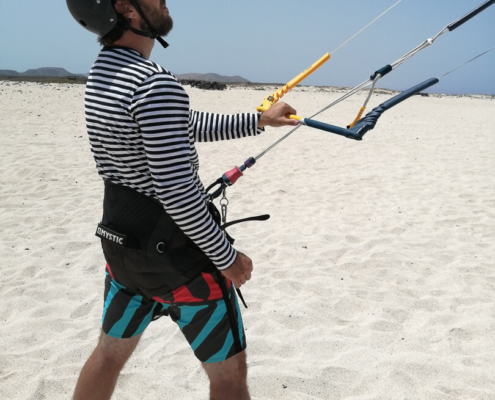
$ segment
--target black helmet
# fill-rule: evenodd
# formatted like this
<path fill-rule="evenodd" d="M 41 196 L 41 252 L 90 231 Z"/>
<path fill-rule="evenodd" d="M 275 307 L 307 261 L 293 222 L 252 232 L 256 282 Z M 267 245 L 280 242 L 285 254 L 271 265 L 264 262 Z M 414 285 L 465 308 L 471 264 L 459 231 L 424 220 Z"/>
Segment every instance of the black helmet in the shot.
<path fill-rule="evenodd" d="M 112 0 L 66 0 L 67 5 L 70 12 L 76 21 L 87 30 L 102 37 L 109 33 L 117 24 L 118 20 L 118 16 L 112 3 Z M 168 47 L 168 43 L 157 34 L 147 18 L 144 14 L 137 0 L 130 0 L 131 3 L 149 27 L 149 32 L 137 30 L 125 22 L 126 27 L 134 33 L 139 35 L 156 39 L 161 43 L 164 48 Z"/>
<path fill-rule="evenodd" d="M 76 21 L 86 29 L 95 34 L 102 37 L 109 33 L 116 25 L 118 21 L 118 17 L 111 0 L 67 0 L 67 5 L 70 12 Z"/>

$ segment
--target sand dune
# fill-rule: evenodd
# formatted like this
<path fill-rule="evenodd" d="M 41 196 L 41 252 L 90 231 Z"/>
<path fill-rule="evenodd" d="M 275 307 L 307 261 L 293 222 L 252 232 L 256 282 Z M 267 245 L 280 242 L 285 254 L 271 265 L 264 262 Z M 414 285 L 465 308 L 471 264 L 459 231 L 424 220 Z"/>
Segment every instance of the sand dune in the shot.
<path fill-rule="evenodd" d="M 376 128 L 361 143 L 304 128 L 264 157 L 230 190 L 229 219 L 269 212 L 271 220 L 232 227 L 229 232 L 237 239 L 236 247 L 253 258 L 255 269 L 253 278 L 242 290 L 250 309 L 243 311 L 248 342 L 249 382 L 253 399 L 495 399 L 495 261 L 495 112 L 495 102 L 487 98 L 416 97 L 384 114 Z M 0 162 L 0 249 L 2 261 L 0 273 L 0 399 L 70 399 L 80 369 L 94 347 L 99 333 L 103 294 L 104 262 L 94 230 L 101 216 L 102 187 L 90 151 L 84 123 L 83 86 L 0 82 L 0 131 L 3 153 Z M 163 319 L 151 324 L 118 383 L 114 399 L 206 399 L 207 378 L 173 322 Z M 207 185 L 226 170 L 257 154 L 288 130 L 269 129 L 258 138 L 221 143 L 199 144 L 203 180 Z M 235 88 L 222 93 L 188 89 L 194 108 L 227 113 L 252 110 L 268 92 Z M 285 97 L 303 115 L 309 115 L 338 96 L 335 92 L 303 88 Z M 320 119 L 342 126 L 353 120 L 365 96 L 356 96 L 323 115 Z M 382 94 L 373 97 L 373 107 L 389 97 Z"/>

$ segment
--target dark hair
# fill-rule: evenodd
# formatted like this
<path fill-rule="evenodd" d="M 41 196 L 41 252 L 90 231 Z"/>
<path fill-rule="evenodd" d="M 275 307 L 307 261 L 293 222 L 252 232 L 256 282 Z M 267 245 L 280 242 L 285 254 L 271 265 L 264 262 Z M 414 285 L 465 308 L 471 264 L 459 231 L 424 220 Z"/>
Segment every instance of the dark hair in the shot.
<path fill-rule="evenodd" d="M 116 26 L 108 33 L 102 37 L 98 37 L 98 41 L 102 46 L 107 45 L 112 45 L 121 38 L 124 32 L 128 30 L 127 25 L 131 22 L 127 19 L 122 16 L 122 15 L 117 13 L 117 18 L 118 18 Z M 112 4 L 114 7 L 117 0 L 112 0 Z"/>

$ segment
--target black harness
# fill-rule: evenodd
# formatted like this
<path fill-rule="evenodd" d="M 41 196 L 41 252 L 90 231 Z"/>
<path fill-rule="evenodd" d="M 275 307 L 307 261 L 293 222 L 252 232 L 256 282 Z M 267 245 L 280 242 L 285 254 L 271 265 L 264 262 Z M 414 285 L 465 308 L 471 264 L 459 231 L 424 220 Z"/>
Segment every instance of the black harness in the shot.
<path fill-rule="evenodd" d="M 97 227 L 96 236 L 106 242 L 107 247 L 126 249 L 121 254 L 139 253 L 142 261 L 123 272 L 113 271 L 118 274 L 117 281 L 131 290 L 142 293 L 149 297 L 158 296 L 169 290 L 173 290 L 189 282 L 202 272 L 219 272 L 209 258 L 177 225 L 165 210 L 162 204 L 157 200 L 128 187 L 114 184 L 106 180 L 105 185 L 102 222 Z M 246 218 L 221 225 L 221 215 L 213 203 L 209 201 L 207 206 L 212 217 L 222 230 L 237 223 L 256 220 L 267 220 L 269 215 Z M 234 244 L 234 239 L 225 232 L 230 243 Z"/>

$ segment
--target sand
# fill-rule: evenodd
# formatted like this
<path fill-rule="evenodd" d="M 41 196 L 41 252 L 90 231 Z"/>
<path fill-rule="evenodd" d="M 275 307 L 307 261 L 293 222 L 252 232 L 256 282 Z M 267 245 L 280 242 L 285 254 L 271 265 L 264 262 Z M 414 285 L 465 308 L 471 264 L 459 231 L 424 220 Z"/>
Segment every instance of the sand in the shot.
<path fill-rule="evenodd" d="M 252 280 L 242 289 L 249 308 L 243 312 L 248 342 L 249 383 L 253 399 L 495 399 L 495 151 L 495 102 L 487 97 L 415 97 L 386 113 L 361 143 L 303 127 L 266 156 L 229 191 L 229 219 L 268 212 L 272 219 L 230 228 L 236 247 L 251 257 L 255 268 Z M 84 123 L 84 86 L 0 82 L 0 131 L 2 146 L 0 165 L 0 399 L 69 399 L 81 368 L 97 342 L 103 303 L 104 260 L 94 231 L 101 216 L 102 188 L 90 151 Z M 114 399 L 207 399 L 209 382 L 175 324 L 164 318 L 151 324 L 118 381 Z M 208 184 L 230 168 L 259 153 L 289 129 L 269 129 L 258 138 L 198 145 L 203 183 Z M 252 110 L 269 91 L 233 88 L 223 93 L 188 88 L 194 109 L 231 113 Z M 306 117 L 340 95 L 334 91 L 302 87 L 284 98 Z M 340 126 L 352 121 L 365 97 L 361 93 L 323 115 L 320 119 Z M 373 107 L 391 96 L 381 93 L 372 98 Z"/>

